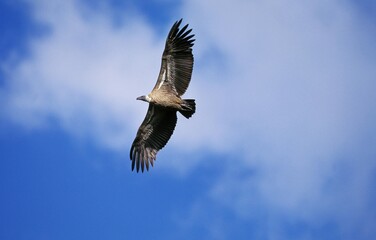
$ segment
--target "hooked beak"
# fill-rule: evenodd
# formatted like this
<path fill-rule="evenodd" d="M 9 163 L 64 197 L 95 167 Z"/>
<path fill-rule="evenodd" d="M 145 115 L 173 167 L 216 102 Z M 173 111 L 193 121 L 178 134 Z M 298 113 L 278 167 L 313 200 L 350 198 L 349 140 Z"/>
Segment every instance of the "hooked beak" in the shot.
<path fill-rule="evenodd" d="M 138 100 L 147 101 L 145 96 L 139 96 L 141 97 L 137 97 L 136 100 Z"/>

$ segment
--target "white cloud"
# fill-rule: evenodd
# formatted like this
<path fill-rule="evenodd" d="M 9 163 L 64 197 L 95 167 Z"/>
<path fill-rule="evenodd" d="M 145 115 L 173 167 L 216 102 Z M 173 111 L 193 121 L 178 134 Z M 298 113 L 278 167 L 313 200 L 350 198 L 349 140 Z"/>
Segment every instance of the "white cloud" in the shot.
<path fill-rule="evenodd" d="M 369 33 L 369 23 L 354 12 L 350 4 L 337 1 L 202 1 L 185 1 L 181 11 L 193 28 L 197 40 L 194 50 L 196 60 L 192 83 L 186 95 L 197 99 L 198 107 L 197 113 L 190 121 L 180 120 L 169 147 L 185 155 L 199 155 L 202 149 L 216 153 L 237 156 L 221 163 L 229 167 L 208 195 L 247 219 L 260 202 L 278 215 L 296 216 L 311 224 L 324 214 L 338 223 L 343 234 L 350 233 L 376 219 L 366 212 L 371 205 L 372 176 L 376 167 L 373 160 L 376 154 L 372 146 L 375 142 L 376 99 L 375 92 L 376 61 L 373 32 Z M 30 43 L 31 56 L 8 67 L 9 85 L 7 96 L 8 109 L 14 119 L 29 127 L 41 127 L 53 119 L 70 133 L 92 138 L 102 146 L 121 151 L 127 149 L 146 110 L 146 105 L 135 101 L 135 97 L 150 90 L 157 76 L 165 35 L 156 33 L 139 15 L 125 16 L 124 25 L 114 27 L 106 14 L 91 11 L 70 1 L 59 4 L 39 0 L 34 6 L 36 19 L 50 27 L 51 33 Z M 182 173 L 198 164 L 199 157 L 176 163 L 177 159 L 169 158 L 160 160 L 161 166 L 173 168 Z M 370 228 L 364 227 L 359 235 L 375 234 Z M 255 173 L 242 175 L 242 171 Z"/>
<path fill-rule="evenodd" d="M 197 52 L 199 75 L 197 81 L 201 83 L 201 88 L 211 92 L 202 112 L 214 115 L 222 129 L 219 139 L 234 151 L 242 151 L 243 157 L 239 159 L 238 154 L 226 164 L 232 164 L 253 170 L 257 174 L 239 178 L 236 171 L 227 173 L 212 190 L 213 198 L 221 201 L 242 215 L 250 216 L 255 209 L 251 203 L 261 201 L 276 214 L 285 214 L 312 224 L 323 216 L 334 218 L 342 234 L 352 234 L 356 230 L 363 239 L 369 234 L 360 227 L 376 220 L 372 214 L 367 214 L 367 210 L 372 206 L 369 201 L 375 167 L 374 158 L 376 153 L 373 148 L 375 132 L 374 124 L 376 104 L 374 92 L 376 71 L 374 67 L 376 60 L 372 43 L 375 35 L 366 31 L 372 30 L 366 19 L 361 19 L 348 3 L 319 1 L 239 1 L 235 2 L 221 1 L 188 1 L 186 5 L 186 13 L 192 21 L 202 45 Z M 209 66 L 214 73 L 199 68 L 204 67 L 213 47 L 227 58 Z M 344 222 L 358 223 L 351 227 Z M 338 171 L 348 173 L 340 176 Z M 364 150 L 368 156 L 363 156 Z M 354 198 L 358 200 L 345 201 Z"/>
<path fill-rule="evenodd" d="M 153 82 L 158 72 L 160 50 L 163 46 L 163 40 L 157 38 L 150 27 L 146 25 L 142 18 L 135 16 L 132 21 L 127 21 L 127 26 L 123 28 L 114 27 L 109 19 L 100 14 L 88 17 L 83 14 L 84 9 L 71 1 L 61 2 L 38 1 L 34 6 L 34 14 L 39 22 L 46 25 L 50 32 L 44 36 L 30 43 L 31 57 L 21 60 L 13 66 L 8 66 L 9 85 L 8 106 L 13 118 L 29 127 L 42 126 L 52 119 L 73 134 L 85 136 L 89 135 L 105 146 L 118 150 L 127 149 L 130 141 L 128 135 L 133 134 L 142 118 L 147 106 L 136 102 L 135 98 L 151 88 L 147 83 Z"/>

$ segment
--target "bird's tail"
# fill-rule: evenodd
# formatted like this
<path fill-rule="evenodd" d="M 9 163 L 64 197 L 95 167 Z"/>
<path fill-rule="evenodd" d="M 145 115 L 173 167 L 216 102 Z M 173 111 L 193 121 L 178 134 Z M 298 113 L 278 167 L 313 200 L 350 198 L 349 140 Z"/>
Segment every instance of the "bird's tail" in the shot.
<path fill-rule="evenodd" d="M 189 118 L 194 114 L 196 110 L 196 106 L 195 101 L 194 99 L 184 99 L 182 105 L 181 103 L 182 108 L 183 109 L 178 111 L 182 114 L 182 115 L 188 119 Z"/>

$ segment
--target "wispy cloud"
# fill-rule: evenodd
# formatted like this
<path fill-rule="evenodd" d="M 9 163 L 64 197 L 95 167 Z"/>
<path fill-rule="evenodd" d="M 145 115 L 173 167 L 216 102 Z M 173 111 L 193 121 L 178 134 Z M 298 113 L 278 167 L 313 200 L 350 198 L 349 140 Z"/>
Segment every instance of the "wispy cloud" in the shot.
<path fill-rule="evenodd" d="M 215 115 L 214 119 L 220 122 L 223 135 L 219 138 L 234 151 L 242 152 L 229 160 L 227 164 L 240 166 L 255 174 L 241 175 L 238 170 L 227 172 L 214 188 L 212 193 L 214 198 L 237 210 L 240 215 L 251 215 L 255 209 L 252 202 L 263 202 L 265 208 L 272 209 L 272 214 L 284 216 L 276 226 L 282 226 L 285 220 L 291 218 L 311 225 L 324 219 L 335 222 L 344 238 L 350 239 L 355 232 L 365 239 L 376 232 L 370 232 L 370 223 L 375 222 L 374 210 L 369 214 L 370 200 L 374 198 L 371 189 L 375 167 L 374 159 L 376 152 L 373 148 L 376 130 L 374 126 L 376 101 L 374 93 L 376 71 L 374 67 L 376 62 L 375 49 L 371 42 L 375 40 L 372 25 L 365 19 L 360 18 L 351 5 L 340 2 L 257 1 L 216 2 L 216 8 L 211 8 L 212 2 L 192 1 L 186 4 L 187 13 L 197 26 L 198 36 L 204 36 L 201 40 L 202 48 L 198 53 L 199 82 L 210 95 L 205 101 L 209 101 L 203 112 Z M 205 62 L 213 46 L 225 57 L 212 66 L 213 73 L 200 68 Z"/>
<path fill-rule="evenodd" d="M 170 147 L 181 154 L 183 161 L 163 159 L 159 165 L 184 172 L 183 168 L 191 169 L 199 163 L 200 157 L 192 158 L 187 156 L 213 153 L 228 156 L 220 163 L 215 159 L 204 159 L 227 166 L 206 197 L 235 212 L 242 218 L 254 218 L 254 210 L 261 206 L 270 212 L 273 229 L 269 238 L 283 239 L 284 233 L 280 233 L 280 227 L 287 221 L 308 223 L 314 230 L 320 228 L 319 219 L 325 219 L 324 223 L 334 223 L 345 240 L 356 234 L 363 239 L 376 234 L 370 227 L 376 221 L 372 205 L 376 150 L 372 147 L 375 143 L 376 97 L 375 93 L 376 60 L 375 35 L 371 23 L 356 12 L 350 4 L 339 1 L 285 1 L 187 1 L 181 6 L 181 11 L 193 28 L 197 39 L 194 51 L 196 61 L 192 82 L 186 96 L 197 98 L 198 112 L 192 120 L 179 122 Z M 52 120 L 72 134 L 92 138 L 101 146 L 122 151 L 127 149 L 146 110 L 146 105 L 135 101 L 135 97 L 150 90 L 157 75 L 166 32 L 158 33 L 139 15 L 126 12 L 122 25 L 114 25 L 106 13 L 93 11 L 72 1 L 61 2 L 59 6 L 47 1 L 38 1 L 33 7 L 35 19 L 48 26 L 50 33 L 29 43 L 31 55 L 7 67 L 8 86 L 5 97 L 8 113 L 15 120 L 31 128 L 43 127 Z M 308 234 L 307 239 L 315 238 Z"/>
<path fill-rule="evenodd" d="M 127 21 L 126 26 L 122 28 L 114 26 L 109 19 L 100 13 L 91 12 L 72 1 L 58 2 L 39 1 L 33 5 L 35 20 L 43 24 L 48 31 L 44 36 L 30 42 L 30 57 L 19 59 L 17 63 L 7 67 L 9 84 L 7 103 L 10 115 L 16 120 L 29 127 L 42 127 L 52 120 L 72 134 L 91 137 L 104 146 L 119 150 L 124 148 L 130 141 L 128 136 L 142 119 L 144 109 L 135 101 L 135 97 L 144 92 L 148 87 L 147 83 L 154 80 L 158 71 L 160 52 L 163 46 L 163 40 L 158 38 L 150 27 L 145 23 L 141 17 L 133 16 L 132 21 Z"/>

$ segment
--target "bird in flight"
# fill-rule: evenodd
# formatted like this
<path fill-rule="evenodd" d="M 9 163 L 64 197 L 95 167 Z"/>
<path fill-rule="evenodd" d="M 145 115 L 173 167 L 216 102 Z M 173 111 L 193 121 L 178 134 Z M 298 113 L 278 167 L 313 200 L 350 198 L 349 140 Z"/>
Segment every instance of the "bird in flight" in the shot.
<path fill-rule="evenodd" d="M 148 102 L 149 106 L 144 120 L 138 130 L 130 150 L 130 158 L 132 162 L 132 172 L 136 166 L 137 173 L 141 169 L 142 172 L 149 169 L 149 163 L 152 167 L 156 158 L 157 152 L 165 146 L 174 132 L 177 120 L 177 111 L 179 111 L 184 117 L 188 119 L 195 113 L 196 107 L 194 99 L 182 99 L 181 97 L 186 91 L 189 85 L 191 78 L 193 66 L 193 58 L 192 49 L 195 39 L 193 39 L 194 35 L 189 33 L 193 30 L 188 28 L 188 24 L 180 29 L 182 19 L 174 23 L 167 37 L 163 54 L 162 59 L 160 72 L 156 83 L 152 91 L 147 95 L 139 97 L 136 99 Z"/>

